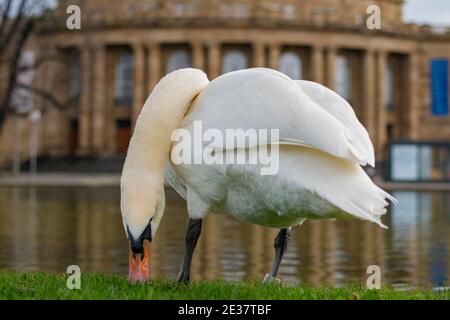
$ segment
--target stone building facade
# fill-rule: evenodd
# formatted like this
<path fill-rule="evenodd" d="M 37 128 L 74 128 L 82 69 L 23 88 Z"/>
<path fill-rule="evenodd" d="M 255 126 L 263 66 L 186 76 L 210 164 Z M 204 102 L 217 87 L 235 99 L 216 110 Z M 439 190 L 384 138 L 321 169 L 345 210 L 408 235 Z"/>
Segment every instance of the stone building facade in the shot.
<path fill-rule="evenodd" d="M 134 122 L 149 92 L 164 74 L 178 68 L 191 66 L 205 70 L 211 80 L 223 73 L 248 67 L 269 67 L 286 73 L 293 78 L 310 80 L 322 83 L 338 92 L 352 104 L 358 117 L 369 131 L 379 160 L 385 159 L 388 142 L 395 140 L 422 141 L 450 141 L 450 117 L 448 109 L 440 103 L 436 112 L 434 99 L 442 99 L 442 69 L 450 58 L 450 31 L 442 27 L 405 24 L 402 19 L 403 0 L 155 0 L 60 0 L 59 5 L 41 27 L 33 41 L 35 54 L 53 52 L 63 55 L 64 63 L 49 62 L 35 71 L 34 81 L 43 88 L 58 84 L 54 92 L 63 99 L 72 96 L 66 110 L 47 108 L 39 128 L 39 154 L 55 156 L 111 156 L 125 153 Z M 2 165 L 9 165 L 15 122 L 10 118 L 0 138 L 1 157 Z M 81 9 L 81 30 L 68 30 L 66 24 L 68 5 L 77 4 Z M 372 30 L 367 26 L 368 8 L 375 4 L 381 11 L 381 29 Z M 29 125 L 22 125 L 22 137 L 29 137 Z M 432 77 L 432 66 L 438 62 L 438 77 Z M 35 101 L 35 107 L 43 109 L 47 101 Z M 22 144 L 23 159 L 26 157 L 26 138 Z M 441 88 L 436 95 L 433 88 Z"/>

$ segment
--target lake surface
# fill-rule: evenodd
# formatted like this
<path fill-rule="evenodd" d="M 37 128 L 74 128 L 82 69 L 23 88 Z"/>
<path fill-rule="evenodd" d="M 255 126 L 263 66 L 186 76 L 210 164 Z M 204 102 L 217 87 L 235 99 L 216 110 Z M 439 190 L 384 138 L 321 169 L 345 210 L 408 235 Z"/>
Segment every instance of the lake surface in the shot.
<path fill-rule="evenodd" d="M 377 265 L 381 268 L 383 284 L 393 284 L 424 287 L 448 284 L 450 275 L 450 192 L 420 192 L 398 191 L 394 193 L 400 204 L 384 217 L 384 221 L 391 229 L 384 230 L 373 224 L 361 221 L 307 221 L 300 227 L 294 228 L 287 252 L 278 276 L 288 283 L 339 286 L 356 281 L 364 284 L 368 276 L 366 272 L 368 266 Z M 102 272 L 127 276 L 128 246 L 123 230 L 119 206 L 120 195 L 118 188 L 16 188 L 0 188 L 0 268 L 23 271 L 42 270 L 65 272 L 68 265 L 78 264 L 83 272 Z M 194 258 L 192 269 L 193 280 L 220 278 L 235 280 L 258 277 L 262 279 L 263 275 L 270 270 L 274 254 L 273 243 L 277 231 L 245 224 L 227 215 L 208 215 Z M 184 248 L 184 233 L 187 216 L 185 202 L 172 191 L 166 191 L 167 202 L 165 215 L 152 246 L 152 277 L 176 277 Z"/>

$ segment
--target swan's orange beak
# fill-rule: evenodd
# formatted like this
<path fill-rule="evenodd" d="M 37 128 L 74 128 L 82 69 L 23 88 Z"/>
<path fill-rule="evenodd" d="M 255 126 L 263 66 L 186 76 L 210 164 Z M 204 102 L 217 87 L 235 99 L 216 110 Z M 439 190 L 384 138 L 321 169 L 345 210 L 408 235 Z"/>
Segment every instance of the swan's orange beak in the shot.
<path fill-rule="evenodd" d="M 144 240 L 143 245 L 143 252 L 140 254 L 136 254 L 132 251 L 130 246 L 129 265 L 129 281 L 134 284 L 137 283 L 142 283 L 150 281 L 150 240 Z"/>

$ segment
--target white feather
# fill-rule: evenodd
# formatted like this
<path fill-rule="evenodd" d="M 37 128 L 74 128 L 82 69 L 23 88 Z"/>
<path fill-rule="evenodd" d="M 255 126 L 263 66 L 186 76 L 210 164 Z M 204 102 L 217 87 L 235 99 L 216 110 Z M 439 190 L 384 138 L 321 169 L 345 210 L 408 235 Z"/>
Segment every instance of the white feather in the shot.
<path fill-rule="evenodd" d="M 367 130 L 366 130 L 357 118 L 354 111 L 347 101 L 330 89 L 320 84 L 310 81 L 296 80 L 295 82 L 302 88 L 303 92 L 309 96 L 312 100 L 329 113 L 341 122 L 345 129 L 349 140 L 363 156 L 367 163 L 373 167 L 375 166 L 375 162 L 374 149 Z"/>

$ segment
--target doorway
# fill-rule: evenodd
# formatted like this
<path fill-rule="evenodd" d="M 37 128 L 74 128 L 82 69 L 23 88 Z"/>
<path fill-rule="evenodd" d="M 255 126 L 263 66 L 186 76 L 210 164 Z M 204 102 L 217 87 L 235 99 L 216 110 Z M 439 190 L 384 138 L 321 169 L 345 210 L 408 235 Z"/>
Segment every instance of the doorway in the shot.
<path fill-rule="evenodd" d="M 128 118 L 128 120 L 117 120 L 116 125 L 116 153 L 122 155 L 127 153 L 130 137 L 131 139 L 131 122 Z"/>
<path fill-rule="evenodd" d="M 79 145 L 79 123 L 77 119 L 74 119 L 70 121 L 70 131 L 69 135 L 70 147 L 70 153 L 73 157 L 77 153 Z"/>

